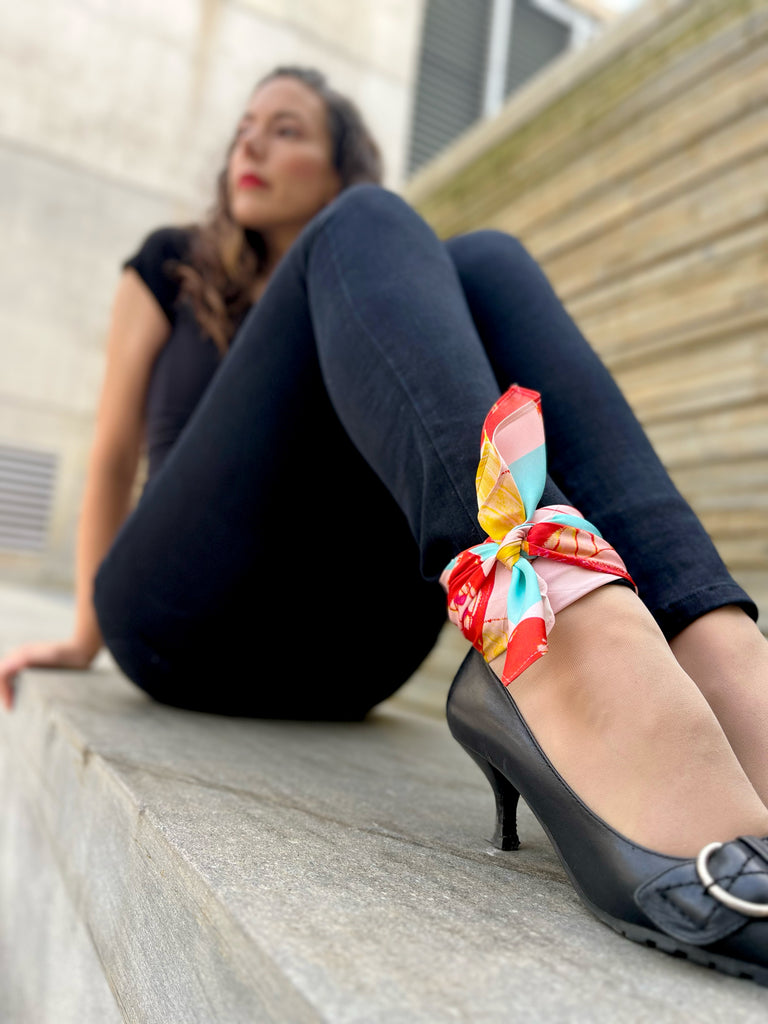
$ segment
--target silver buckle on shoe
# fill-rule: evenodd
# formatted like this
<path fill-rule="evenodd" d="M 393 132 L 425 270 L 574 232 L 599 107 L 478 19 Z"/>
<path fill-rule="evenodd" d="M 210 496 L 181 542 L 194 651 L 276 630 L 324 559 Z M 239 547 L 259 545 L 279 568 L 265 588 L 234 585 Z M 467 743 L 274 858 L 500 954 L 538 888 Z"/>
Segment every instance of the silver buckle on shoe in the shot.
<path fill-rule="evenodd" d="M 719 902 L 730 909 L 749 917 L 762 918 L 768 917 L 768 904 L 750 902 L 739 898 L 733 895 L 718 884 L 709 871 L 707 864 L 710 855 L 724 844 L 717 842 L 712 842 L 704 847 L 697 856 L 696 863 L 696 870 L 700 880 L 706 891 Z"/>

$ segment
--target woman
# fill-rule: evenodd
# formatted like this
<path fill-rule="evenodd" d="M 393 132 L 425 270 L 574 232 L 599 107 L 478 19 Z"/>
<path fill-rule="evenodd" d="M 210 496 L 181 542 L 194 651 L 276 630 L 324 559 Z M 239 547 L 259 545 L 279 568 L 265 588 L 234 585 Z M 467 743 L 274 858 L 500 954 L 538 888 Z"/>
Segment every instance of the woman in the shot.
<path fill-rule="evenodd" d="M 352 109 L 314 73 L 280 68 L 259 83 L 240 122 L 221 183 L 220 214 L 200 236 L 183 278 L 188 303 L 177 307 L 174 329 L 133 261 L 122 277 L 115 305 L 107 368 L 80 534 L 77 628 L 69 644 L 21 650 L 0 664 L 5 688 L 25 664 L 87 666 L 103 638 L 123 671 L 158 701 L 220 713 L 309 718 L 358 718 L 400 685 L 431 647 L 444 615 L 435 580 L 442 575 L 454 617 L 493 663 L 490 669 L 474 651 L 460 671 L 449 698 L 450 728 L 487 775 L 498 797 L 500 845 L 514 845 L 514 807 L 520 790 L 547 828 L 581 895 L 602 919 L 632 937 L 768 984 L 768 925 L 755 917 L 768 901 L 768 844 L 735 836 L 768 836 L 768 767 L 762 750 L 768 715 L 768 646 L 754 624 L 755 605 L 731 579 L 700 525 L 673 486 L 611 379 L 566 315 L 539 270 L 514 240 L 492 231 L 440 241 L 403 200 L 379 187 L 376 148 Z M 194 310 L 197 323 L 221 342 L 255 298 L 229 352 L 177 441 L 150 431 L 151 477 L 136 511 L 125 520 L 142 432 L 145 397 L 159 378 L 180 319 Z M 517 379 L 542 394 L 551 475 L 531 480 L 532 458 L 541 456 L 536 394 L 513 389 L 498 404 L 499 392 Z M 522 626 L 498 629 L 488 609 L 507 593 L 524 593 Z M 485 422 L 484 473 L 480 527 L 475 482 L 478 437 Z M 538 658 L 553 608 L 557 615 L 546 658 Z M 315 665 L 332 666 L 332 684 L 318 684 Z M 279 674 L 265 668 L 265 651 L 287 667 Z M 522 496 L 526 507 L 517 520 L 503 518 Z M 492 558 L 483 537 L 498 532 Z M 727 907 L 729 888 L 746 902 Z"/>

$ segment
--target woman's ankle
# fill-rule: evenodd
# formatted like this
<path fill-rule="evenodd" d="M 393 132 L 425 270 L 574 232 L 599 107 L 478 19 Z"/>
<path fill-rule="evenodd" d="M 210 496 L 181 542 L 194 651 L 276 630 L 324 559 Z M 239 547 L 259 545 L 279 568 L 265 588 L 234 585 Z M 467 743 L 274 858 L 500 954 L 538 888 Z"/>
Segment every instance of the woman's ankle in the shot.
<path fill-rule="evenodd" d="M 768 688 L 768 642 L 752 619 L 739 606 L 729 605 L 715 609 L 696 619 L 670 641 L 670 647 L 678 662 L 697 684 L 708 699 L 727 694 L 732 687 L 735 676 L 751 670 L 756 677 L 763 676 L 764 685 Z"/>
<path fill-rule="evenodd" d="M 768 642 L 751 618 L 737 606 L 727 606 L 708 613 L 695 621 L 671 641 L 671 648 L 677 660 L 694 681 L 712 709 L 739 761 L 761 799 L 768 807 L 768 674 Z"/>

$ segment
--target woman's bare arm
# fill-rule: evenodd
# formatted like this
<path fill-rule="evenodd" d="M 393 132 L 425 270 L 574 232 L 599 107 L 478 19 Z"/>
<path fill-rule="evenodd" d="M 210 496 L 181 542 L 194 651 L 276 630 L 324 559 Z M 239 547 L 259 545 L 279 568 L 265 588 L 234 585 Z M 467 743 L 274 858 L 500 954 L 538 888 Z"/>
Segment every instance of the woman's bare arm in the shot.
<path fill-rule="evenodd" d="M 170 324 L 154 296 L 135 271 L 129 268 L 122 275 L 115 295 L 108 338 L 106 369 L 86 479 L 77 543 L 76 578 L 76 610 L 73 634 L 68 640 L 24 645 L 0 660 L 0 704 L 11 707 L 13 679 L 21 669 L 32 666 L 87 668 L 100 649 L 102 641 L 93 606 L 93 583 L 97 569 L 128 513 L 144 435 L 146 397 L 151 371 L 158 354 L 170 335 Z"/>

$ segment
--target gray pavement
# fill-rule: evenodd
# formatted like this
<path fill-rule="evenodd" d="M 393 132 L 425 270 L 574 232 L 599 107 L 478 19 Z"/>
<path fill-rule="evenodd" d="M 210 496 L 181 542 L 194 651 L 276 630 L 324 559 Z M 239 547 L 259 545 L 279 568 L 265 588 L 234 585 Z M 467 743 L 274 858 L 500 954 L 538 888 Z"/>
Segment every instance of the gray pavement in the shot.
<path fill-rule="evenodd" d="M 727 978 L 625 941 L 590 916 L 576 897 L 537 823 L 523 810 L 521 851 L 501 855 L 483 840 L 492 830 L 492 795 L 483 777 L 450 737 L 441 719 L 408 709 L 431 701 L 420 694 L 384 704 L 366 723 L 337 725 L 223 719 L 153 705 L 104 661 L 91 673 L 36 672 L 25 675 L 14 714 L 0 717 L 0 979 L 0 1020 L 5 1024 L 109 1024 L 113 1021 L 225 1024 L 472 1022 L 756 1022 L 766 1020 L 768 992 L 746 981 Z M 0 650 L 20 639 L 68 632 L 68 604 L 55 597 L 0 585 Z M 424 684 L 430 693 L 448 684 L 448 678 Z"/>

